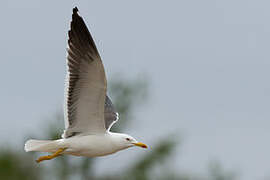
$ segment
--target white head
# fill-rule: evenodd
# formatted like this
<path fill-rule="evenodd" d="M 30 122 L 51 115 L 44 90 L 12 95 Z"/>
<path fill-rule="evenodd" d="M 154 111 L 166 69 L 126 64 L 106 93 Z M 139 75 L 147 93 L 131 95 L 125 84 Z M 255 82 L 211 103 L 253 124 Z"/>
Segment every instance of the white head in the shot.
<path fill-rule="evenodd" d="M 113 142 L 117 145 L 119 149 L 125 149 L 130 147 L 137 146 L 143 148 L 148 148 L 146 147 L 148 146 L 143 143 L 139 142 L 134 138 L 129 135 L 120 133 L 112 133 L 111 131 L 110 135 L 111 134 L 113 138 Z"/>

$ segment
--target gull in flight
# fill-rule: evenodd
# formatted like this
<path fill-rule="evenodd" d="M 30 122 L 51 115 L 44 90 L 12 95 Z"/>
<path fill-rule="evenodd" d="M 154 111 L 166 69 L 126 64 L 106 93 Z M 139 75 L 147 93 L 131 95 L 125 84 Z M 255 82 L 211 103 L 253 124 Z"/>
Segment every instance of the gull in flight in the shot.
<path fill-rule="evenodd" d="M 68 35 L 67 76 L 64 113 L 65 115 L 65 129 L 61 139 L 55 140 L 37 140 L 31 139 L 26 142 L 24 148 L 26 152 L 33 151 L 50 152 L 50 155 L 39 157 L 35 162 L 40 162 L 45 160 L 49 160 L 64 154 L 79 156 L 94 157 L 108 155 L 133 146 L 138 146 L 143 148 L 147 148 L 147 146 L 129 135 L 126 134 L 110 132 L 110 129 L 114 123 L 118 120 L 118 114 L 110 99 L 107 94 L 107 83 L 103 64 L 93 39 L 84 22 L 81 16 L 79 16 L 77 6 L 73 10 L 72 19 Z"/>

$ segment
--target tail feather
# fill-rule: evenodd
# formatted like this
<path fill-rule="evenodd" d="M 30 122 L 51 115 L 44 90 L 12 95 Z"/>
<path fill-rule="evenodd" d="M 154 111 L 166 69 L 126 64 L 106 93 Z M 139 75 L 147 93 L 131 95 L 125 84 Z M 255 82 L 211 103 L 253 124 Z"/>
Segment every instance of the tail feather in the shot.
<path fill-rule="evenodd" d="M 51 152 L 54 152 L 56 149 L 57 151 L 58 145 L 57 141 L 53 140 L 37 140 L 31 139 L 29 140 L 25 143 L 24 149 L 26 152 L 33 151 Z"/>

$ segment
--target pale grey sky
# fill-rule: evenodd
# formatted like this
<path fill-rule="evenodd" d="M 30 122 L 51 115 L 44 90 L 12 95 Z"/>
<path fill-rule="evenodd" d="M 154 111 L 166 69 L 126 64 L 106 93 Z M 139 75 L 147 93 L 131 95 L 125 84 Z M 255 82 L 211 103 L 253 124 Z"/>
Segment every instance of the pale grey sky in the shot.
<path fill-rule="evenodd" d="M 145 1 L 141 0 L 133 1 L 118 0 L 110 1 L 96 0 L 82 1 L 78 4 L 73 1 L 51 1 L 31 0 L 25 1 L 5 0 L 1 2 L 0 21 L 0 79 L 1 83 L 0 94 L 0 103 L 2 123 L 0 129 L 1 143 L 9 140 L 12 132 L 12 142 L 21 145 L 25 134 L 37 133 L 42 124 L 46 124 L 45 119 L 62 106 L 65 71 L 65 63 L 67 34 L 73 6 L 77 5 L 93 35 L 103 60 L 108 76 L 120 72 L 128 76 L 133 77 L 142 72 L 147 74 L 151 81 L 151 101 L 137 115 L 138 124 L 134 124 L 126 131 L 151 145 L 160 137 L 171 132 L 180 131 L 184 140 L 183 145 L 175 155 L 174 164 L 180 169 L 201 173 L 205 171 L 206 167 L 210 160 L 215 159 L 219 160 L 226 168 L 238 171 L 244 180 L 262 179 L 270 176 L 268 155 L 270 151 L 269 139 L 270 135 L 270 85 L 269 81 L 270 73 L 270 2 L 261 0 L 203 0 L 173 0 L 163 1 L 151 0 Z M 100 159 L 98 171 L 106 164 L 115 164 L 115 160 L 127 159 L 131 152 L 136 155 L 147 153 L 133 149 Z M 120 164 L 109 170 L 116 171 L 125 164 Z M 156 128 L 150 128 L 154 124 Z"/>

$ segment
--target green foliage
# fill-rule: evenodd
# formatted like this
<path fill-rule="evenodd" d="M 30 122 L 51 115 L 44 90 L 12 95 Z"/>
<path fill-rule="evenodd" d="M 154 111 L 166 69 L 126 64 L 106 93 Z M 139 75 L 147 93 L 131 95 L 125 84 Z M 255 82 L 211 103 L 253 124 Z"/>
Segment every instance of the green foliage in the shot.
<path fill-rule="evenodd" d="M 177 143 L 176 142 L 171 136 L 166 137 L 160 141 L 158 141 L 156 145 L 147 153 L 140 155 L 140 158 L 135 161 L 135 163 L 125 169 L 118 174 L 114 175 L 108 175 L 104 177 L 100 177 L 97 179 L 102 180 L 133 180 L 149 180 L 154 179 L 156 178 L 152 178 L 153 174 L 153 168 L 158 166 L 165 162 L 169 156 L 173 151 Z M 163 173 L 167 172 L 165 171 L 161 173 Z M 168 169 L 163 169 L 166 170 Z"/>
<path fill-rule="evenodd" d="M 160 164 L 168 158 L 168 157 L 172 152 L 176 145 L 176 142 L 170 135 L 162 140 L 160 140 L 156 146 L 148 153 L 138 160 L 135 163 L 127 172 L 126 178 L 127 176 L 129 180 L 130 179 L 135 179 L 146 180 L 151 179 L 151 171 L 155 166 Z"/>
<path fill-rule="evenodd" d="M 38 179 L 40 172 L 39 168 L 37 168 L 33 162 L 33 158 L 29 155 L 22 154 L 16 151 L 14 151 L 10 148 L 5 148 L 0 151 L 0 179 L 7 180 L 19 180 L 17 179 L 24 180 L 31 180 Z"/>
<path fill-rule="evenodd" d="M 214 161 L 210 163 L 209 168 L 209 179 L 212 180 L 235 180 L 237 176 L 236 177 L 236 173 L 227 171 L 225 171 L 219 162 L 215 161 Z"/>

